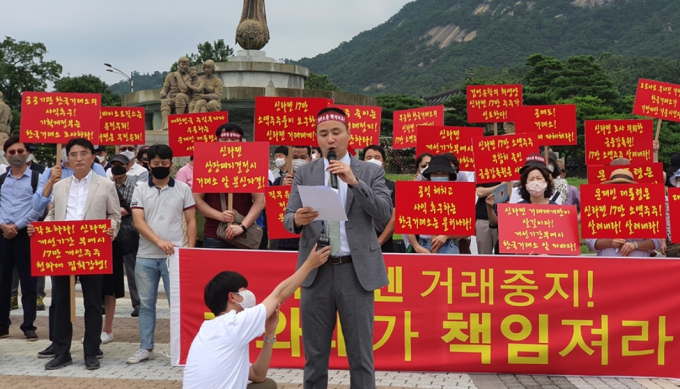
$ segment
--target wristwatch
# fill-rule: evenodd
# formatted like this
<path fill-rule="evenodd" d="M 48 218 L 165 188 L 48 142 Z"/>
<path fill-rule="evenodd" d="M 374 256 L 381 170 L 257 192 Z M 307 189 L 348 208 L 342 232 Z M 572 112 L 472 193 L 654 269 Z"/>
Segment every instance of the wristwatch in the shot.
<path fill-rule="evenodd" d="M 635 250 L 637 251 L 639 247 L 637 241 L 632 242 L 634 243 Z"/>
<path fill-rule="evenodd" d="M 244 235 L 246 232 L 247 234 L 247 229 L 243 224 L 239 224 L 239 225 L 243 230 Z"/>
<path fill-rule="evenodd" d="M 276 342 L 276 336 L 275 336 L 272 338 L 271 339 L 266 336 L 264 336 L 264 343 L 269 344 L 275 344 Z"/>

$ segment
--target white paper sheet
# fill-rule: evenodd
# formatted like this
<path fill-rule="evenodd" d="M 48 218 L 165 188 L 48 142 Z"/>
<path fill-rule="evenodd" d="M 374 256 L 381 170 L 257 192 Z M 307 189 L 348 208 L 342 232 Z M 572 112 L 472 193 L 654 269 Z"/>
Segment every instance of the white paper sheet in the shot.
<path fill-rule="evenodd" d="M 298 186 L 299 192 L 303 207 L 312 207 L 314 211 L 319 212 L 319 216 L 314 220 L 337 221 L 347 221 L 348 219 L 338 192 L 332 188 L 325 186 Z"/>

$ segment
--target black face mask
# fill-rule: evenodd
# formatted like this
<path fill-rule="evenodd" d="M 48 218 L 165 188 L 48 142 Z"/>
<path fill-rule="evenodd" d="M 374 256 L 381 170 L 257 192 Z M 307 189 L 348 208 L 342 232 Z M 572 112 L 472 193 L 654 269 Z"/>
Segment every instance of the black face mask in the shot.
<path fill-rule="evenodd" d="M 170 173 L 170 167 L 164 167 L 161 166 L 157 167 L 153 167 L 151 170 L 152 176 L 157 179 L 162 180 L 168 177 Z"/>
<path fill-rule="evenodd" d="M 111 169 L 112 174 L 116 176 L 118 176 L 126 174 L 127 171 L 125 167 L 123 166 L 112 166 Z"/>

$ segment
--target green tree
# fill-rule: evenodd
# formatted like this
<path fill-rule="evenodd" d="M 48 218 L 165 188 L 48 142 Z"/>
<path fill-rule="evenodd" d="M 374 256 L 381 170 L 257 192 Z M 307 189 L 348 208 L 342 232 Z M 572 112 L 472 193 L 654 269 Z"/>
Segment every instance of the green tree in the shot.
<path fill-rule="evenodd" d="M 102 106 L 121 106 L 121 99 L 119 95 L 115 94 L 108 89 L 108 85 L 98 77 L 93 75 L 83 75 L 76 77 L 68 77 L 57 80 L 54 85 L 55 91 L 60 92 L 83 93 L 94 93 L 101 94 L 102 98 Z"/>
<path fill-rule="evenodd" d="M 21 93 L 25 91 L 44 91 L 47 87 L 47 83 L 57 81 L 63 68 L 55 61 L 45 61 L 44 57 L 47 53 L 46 46 L 42 43 L 32 43 L 24 41 L 17 41 L 7 36 L 0 44 L 0 89 L 3 93 L 5 102 L 14 110 L 21 110 Z"/>
<path fill-rule="evenodd" d="M 208 60 L 212 60 L 215 62 L 227 62 L 229 57 L 233 56 L 233 50 L 230 46 L 226 45 L 223 39 L 219 39 L 211 44 L 209 41 L 197 45 L 198 54 L 194 53 L 184 55 L 190 59 L 190 66 L 201 67 L 204 62 Z M 178 67 L 177 62 L 174 62 L 171 67 L 170 72 L 177 71 Z"/>
<path fill-rule="evenodd" d="M 310 71 L 309 78 L 305 82 L 305 89 L 314 90 L 318 90 L 333 91 L 340 92 L 341 90 L 340 88 L 329 80 L 327 75 L 317 74 Z"/>

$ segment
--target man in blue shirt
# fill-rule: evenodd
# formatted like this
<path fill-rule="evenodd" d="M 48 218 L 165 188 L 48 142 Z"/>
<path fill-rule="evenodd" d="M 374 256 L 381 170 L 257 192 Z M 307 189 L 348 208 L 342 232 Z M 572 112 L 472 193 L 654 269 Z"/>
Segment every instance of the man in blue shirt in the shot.
<path fill-rule="evenodd" d="M 30 223 L 39 219 L 45 210 L 39 207 L 42 191 L 34 190 L 34 181 L 33 174 L 40 174 L 30 170 L 26 164 L 28 156 L 28 145 L 21 142 L 18 136 L 8 138 L 3 147 L 7 159 L 10 164 L 0 190 L 0 226 L 2 234 L 0 238 L 0 338 L 8 337 L 11 323 L 9 316 L 10 310 L 10 294 L 13 270 L 16 266 L 18 272 L 22 291 L 22 304 L 24 311 L 24 321 L 20 328 L 28 341 L 34 341 L 38 339 L 35 330 L 34 322 L 36 317 L 36 300 L 37 296 L 36 279 L 31 276 L 30 249 L 30 241 L 26 228 Z M 58 179 L 59 175 L 55 174 L 51 179 L 51 183 Z"/>

